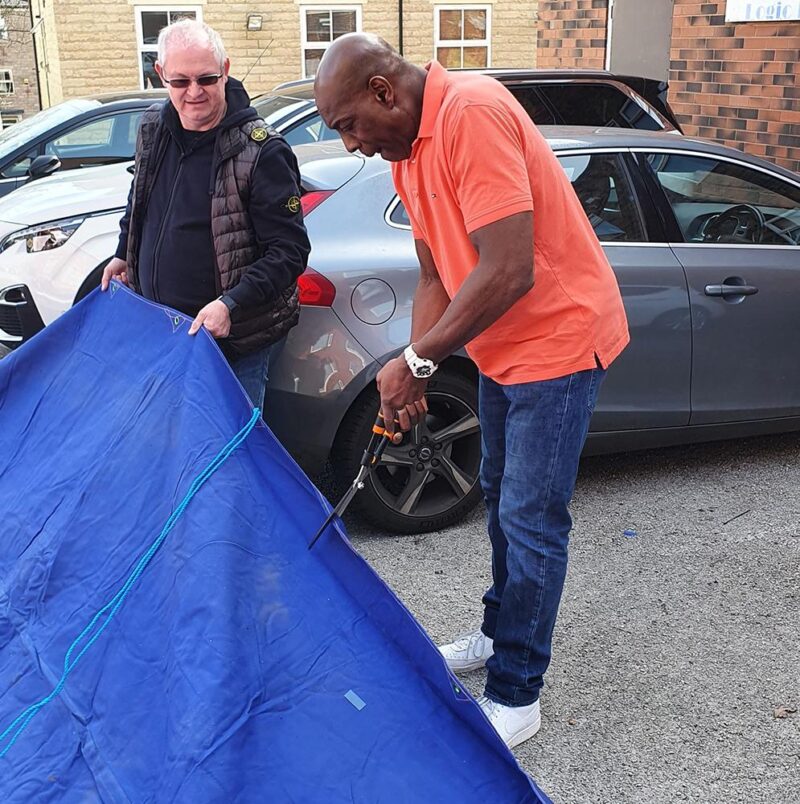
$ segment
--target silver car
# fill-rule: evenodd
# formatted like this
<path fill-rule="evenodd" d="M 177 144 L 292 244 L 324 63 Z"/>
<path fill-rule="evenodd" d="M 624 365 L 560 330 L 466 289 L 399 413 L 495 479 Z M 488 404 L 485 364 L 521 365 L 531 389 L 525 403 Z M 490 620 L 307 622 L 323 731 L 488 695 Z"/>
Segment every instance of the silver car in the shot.
<path fill-rule="evenodd" d="M 800 429 L 800 176 L 729 148 L 666 133 L 629 130 L 543 127 L 613 265 L 622 291 L 631 330 L 631 344 L 610 369 L 593 418 L 586 453 L 615 451 Z M 309 270 L 301 279 L 303 314 L 271 368 L 266 413 L 274 432 L 308 471 L 317 472 L 330 458 L 336 480 L 345 486 L 355 474 L 379 405 L 374 379 L 381 366 L 407 346 L 418 267 L 406 214 L 394 191 L 388 162 L 347 154 L 338 142 L 296 147 L 304 179 L 306 220 L 313 247 Z M 463 353 L 449 358 L 429 384 L 427 420 L 385 453 L 384 460 L 353 504 L 371 521 L 402 533 L 438 529 L 463 517 L 479 500 L 480 447 L 475 367 Z"/>

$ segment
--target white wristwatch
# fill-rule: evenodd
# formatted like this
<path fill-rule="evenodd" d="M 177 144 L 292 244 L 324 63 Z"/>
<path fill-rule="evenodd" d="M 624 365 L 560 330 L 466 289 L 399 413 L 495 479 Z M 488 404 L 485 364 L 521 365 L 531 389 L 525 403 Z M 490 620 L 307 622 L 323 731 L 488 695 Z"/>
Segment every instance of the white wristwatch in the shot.
<path fill-rule="evenodd" d="M 404 351 L 403 355 L 414 377 L 419 378 L 429 378 L 437 369 L 439 366 L 429 359 L 419 357 L 414 350 L 413 345 L 409 345 Z"/>

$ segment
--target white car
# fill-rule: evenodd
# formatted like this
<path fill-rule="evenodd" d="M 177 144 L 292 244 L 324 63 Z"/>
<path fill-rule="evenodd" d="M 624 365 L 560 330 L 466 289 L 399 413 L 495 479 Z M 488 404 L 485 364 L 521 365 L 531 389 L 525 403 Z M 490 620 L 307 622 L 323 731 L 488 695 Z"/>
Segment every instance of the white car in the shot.
<path fill-rule="evenodd" d="M 103 268 L 116 251 L 119 233 L 119 221 L 124 211 L 132 178 L 128 168 L 131 162 L 62 173 L 32 183 L 0 199 L 0 344 L 12 348 L 58 317 L 98 285 Z"/>

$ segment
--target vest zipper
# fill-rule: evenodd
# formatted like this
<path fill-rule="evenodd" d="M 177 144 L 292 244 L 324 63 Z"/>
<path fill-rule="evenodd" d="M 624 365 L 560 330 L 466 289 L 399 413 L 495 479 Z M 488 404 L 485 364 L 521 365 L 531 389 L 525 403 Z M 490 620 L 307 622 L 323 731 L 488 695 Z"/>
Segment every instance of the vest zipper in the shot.
<path fill-rule="evenodd" d="M 159 269 L 159 253 L 167 221 L 171 213 L 173 200 L 180 176 L 182 171 L 185 155 L 182 153 L 179 160 L 179 166 L 174 178 L 164 218 L 161 223 L 153 254 L 153 292 L 155 297 L 155 301 L 161 302 L 160 295 L 157 284 Z"/>

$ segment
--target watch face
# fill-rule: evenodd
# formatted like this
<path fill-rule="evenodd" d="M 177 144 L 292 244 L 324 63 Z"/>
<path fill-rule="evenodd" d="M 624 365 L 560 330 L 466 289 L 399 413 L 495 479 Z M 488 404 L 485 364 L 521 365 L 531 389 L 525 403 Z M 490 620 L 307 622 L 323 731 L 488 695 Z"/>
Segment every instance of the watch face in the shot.
<path fill-rule="evenodd" d="M 419 378 L 427 377 L 431 375 L 432 371 L 430 367 L 426 365 L 417 367 L 416 371 L 415 376 Z"/>

